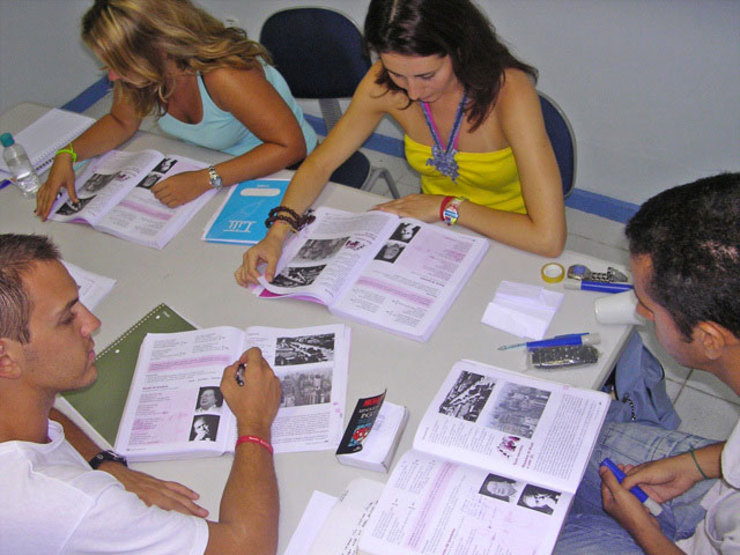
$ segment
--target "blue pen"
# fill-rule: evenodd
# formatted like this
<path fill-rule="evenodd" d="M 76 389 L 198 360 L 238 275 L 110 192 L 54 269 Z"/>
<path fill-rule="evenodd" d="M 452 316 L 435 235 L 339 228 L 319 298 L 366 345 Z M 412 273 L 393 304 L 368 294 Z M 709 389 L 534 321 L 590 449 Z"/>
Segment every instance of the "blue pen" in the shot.
<path fill-rule="evenodd" d="M 639 486 L 635 485 L 629 491 L 644 505 L 649 509 L 652 514 L 656 517 L 662 513 L 662 509 L 661 505 L 647 495 Z M 600 466 L 606 466 L 612 472 L 619 482 L 621 484 L 626 476 L 619 468 L 617 465 L 612 462 L 609 458 L 605 458 L 600 464 Z"/>
<path fill-rule="evenodd" d="M 610 293 L 618 293 L 633 289 L 633 285 L 626 283 L 613 283 L 582 280 L 577 280 L 569 279 L 564 281 L 565 288 L 570 289 L 576 289 L 601 292 Z"/>
<path fill-rule="evenodd" d="M 600 343 L 600 337 L 598 333 L 593 334 L 585 332 L 581 333 L 559 335 L 548 339 L 531 341 L 522 343 L 506 345 L 498 347 L 498 350 L 506 350 L 525 346 L 529 349 L 557 346 L 576 345 L 582 345 L 580 344 L 591 345 Z"/>
<path fill-rule="evenodd" d="M 12 184 L 12 181 L 8 179 L 5 179 L 0 182 L 0 189 L 2 189 Z"/>

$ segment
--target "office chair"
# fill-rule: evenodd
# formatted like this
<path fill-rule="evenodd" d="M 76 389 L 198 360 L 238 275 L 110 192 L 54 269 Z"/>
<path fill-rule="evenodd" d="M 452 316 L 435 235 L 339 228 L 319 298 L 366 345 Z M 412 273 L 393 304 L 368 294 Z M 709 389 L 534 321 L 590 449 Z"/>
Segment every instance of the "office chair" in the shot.
<path fill-rule="evenodd" d="M 555 154 L 561 175 L 564 199 L 568 197 L 574 188 L 576 172 L 576 144 L 574 132 L 567 118 L 561 108 L 547 95 L 538 91 L 546 129 Z"/>
<path fill-rule="evenodd" d="M 351 97 L 359 83 L 372 65 L 364 50 L 361 32 L 350 18 L 337 11 L 323 8 L 290 8 L 273 13 L 263 24 L 260 35 L 260 41 L 269 51 L 277 68 L 286 80 L 294 97 L 318 100 L 328 133 L 343 114 L 338 99 Z M 383 177 L 394 199 L 400 196 L 394 180 L 387 168 L 373 167 L 365 155 L 358 150 L 332 174 L 330 180 L 361 190 L 370 190 L 378 178 Z"/>

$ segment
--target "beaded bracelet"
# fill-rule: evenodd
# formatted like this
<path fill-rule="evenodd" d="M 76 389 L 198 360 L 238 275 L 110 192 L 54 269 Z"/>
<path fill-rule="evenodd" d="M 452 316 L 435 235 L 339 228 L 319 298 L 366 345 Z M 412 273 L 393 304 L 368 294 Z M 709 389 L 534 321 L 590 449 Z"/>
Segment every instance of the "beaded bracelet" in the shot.
<path fill-rule="evenodd" d="M 692 458 L 695 465 L 698 470 L 703 478 L 703 479 L 708 480 L 709 478 L 702 469 L 699 464 L 695 455 L 694 448 L 692 447 L 689 451 L 691 458 Z"/>
<path fill-rule="evenodd" d="M 265 221 L 265 227 L 269 228 L 277 221 L 284 221 L 290 226 L 290 230 L 294 233 L 298 232 L 296 220 L 288 216 L 278 214 L 269 216 Z"/>
<path fill-rule="evenodd" d="M 274 450 L 270 443 L 259 437 L 250 435 L 245 435 L 239 437 L 236 442 L 235 448 L 244 443 L 253 443 L 259 445 L 267 450 L 270 454 L 274 454 Z"/>
<path fill-rule="evenodd" d="M 72 143 L 69 143 L 68 147 L 63 149 L 58 150 L 55 154 L 55 157 L 62 153 L 69 154 L 72 158 L 72 164 L 75 164 L 77 160 L 77 155 L 75 151 L 74 150 Z"/>
<path fill-rule="evenodd" d="M 300 217 L 294 210 L 283 206 L 279 206 L 274 208 L 269 212 L 268 217 L 265 221 L 265 226 L 269 229 L 275 221 L 283 221 L 289 224 L 292 231 L 296 233 L 315 220 L 315 217 L 310 209 Z M 281 213 L 288 213 L 286 215 Z"/>

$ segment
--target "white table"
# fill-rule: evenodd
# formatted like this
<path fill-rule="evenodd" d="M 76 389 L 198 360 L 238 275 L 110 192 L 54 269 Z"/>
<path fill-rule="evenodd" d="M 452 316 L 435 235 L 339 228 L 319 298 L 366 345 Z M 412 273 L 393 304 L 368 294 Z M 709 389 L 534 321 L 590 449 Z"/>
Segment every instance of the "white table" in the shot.
<path fill-rule="evenodd" d="M 0 190 L 0 232 L 48 234 L 59 246 L 65 259 L 83 268 L 119 280 L 111 293 L 97 307 L 96 314 L 104 323 L 95 338 L 99 351 L 158 303 L 163 301 L 201 327 L 232 325 L 243 329 L 252 324 L 289 328 L 342 322 L 321 305 L 293 300 L 268 301 L 258 299 L 234 283 L 233 272 L 240 262 L 244 247 L 206 243 L 200 239 L 203 228 L 223 200 L 224 191 L 211 200 L 162 251 L 146 248 L 96 231 L 86 226 L 53 222 L 43 223 L 33 216 L 34 201 L 24 199 L 14 186 Z M 632 328 L 628 326 L 602 326 L 594 320 L 593 302 L 601 293 L 565 290 L 562 284 L 547 285 L 540 278 L 540 268 L 549 260 L 492 242 L 486 256 L 427 344 L 419 343 L 353 322 L 344 322 L 353 329 L 346 408 L 349 414 L 358 398 L 388 390 L 387 400 L 409 407 L 410 419 L 398 452 L 409 450 L 420 418 L 455 361 L 466 358 L 514 370 L 524 370 L 525 351 L 521 349 L 497 351 L 499 345 L 517 342 L 521 339 L 481 323 L 482 314 L 502 279 L 541 285 L 567 293 L 547 336 L 578 332 L 600 332 L 602 357 L 597 365 L 574 369 L 532 374 L 581 387 L 600 388 L 618 357 Z M 360 476 L 385 481 L 385 475 L 340 465 L 330 451 L 276 455 L 275 462 L 281 492 L 280 551 L 285 548 L 314 489 L 337 496 L 351 479 Z M 216 519 L 220 498 L 231 463 L 231 455 L 218 458 L 136 464 L 138 469 L 187 484 L 201 494 L 201 502 Z M 213 164 L 224 160 L 227 155 L 156 135 L 140 132 L 122 148 L 132 151 L 153 148 L 163 153 L 176 153 Z M 383 197 L 330 183 L 316 203 L 359 212 L 383 201 Z M 49 108 L 25 103 L 16 106 L 0 116 L 0 130 L 17 133 Z M 578 261 L 601 272 L 609 262 L 567 251 L 556 260 L 565 267 Z"/>

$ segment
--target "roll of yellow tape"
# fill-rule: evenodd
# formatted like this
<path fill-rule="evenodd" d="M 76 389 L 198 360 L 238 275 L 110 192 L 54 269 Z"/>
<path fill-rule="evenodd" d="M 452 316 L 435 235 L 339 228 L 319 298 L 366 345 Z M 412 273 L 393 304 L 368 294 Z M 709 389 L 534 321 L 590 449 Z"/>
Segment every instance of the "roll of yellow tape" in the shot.
<path fill-rule="evenodd" d="M 565 274 L 565 270 L 563 266 L 557 263 L 552 262 L 544 265 L 541 269 L 541 276 L 544 281 L 550 283 L 555 283 L 559 282 L 563 280 Z"/>

